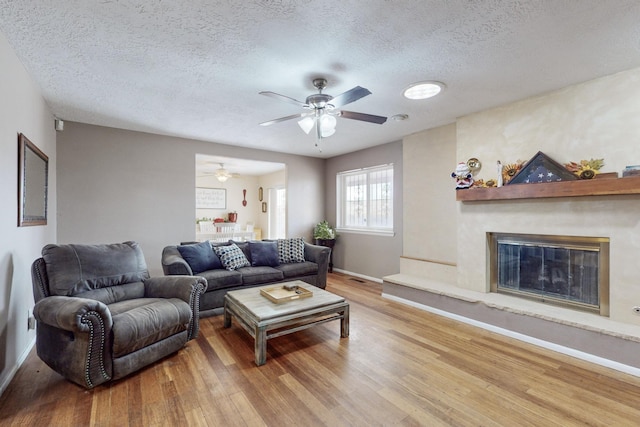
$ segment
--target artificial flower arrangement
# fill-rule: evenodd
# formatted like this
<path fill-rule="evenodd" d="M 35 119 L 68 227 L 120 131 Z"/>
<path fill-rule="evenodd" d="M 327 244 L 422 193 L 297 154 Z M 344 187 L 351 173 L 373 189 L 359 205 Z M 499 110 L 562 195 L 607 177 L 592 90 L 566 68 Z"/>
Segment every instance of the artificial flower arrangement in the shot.
<path fill-rule="evenodd" d="M 566 163 L 564 166 L 571 172 L 575 174 L 578 178 L 583 179 L 593 179 L 597 174 L 604 164 L 604 159 L 592 159 L 588 160 L 581 160 L 579 163 L 573 162 Z"/>

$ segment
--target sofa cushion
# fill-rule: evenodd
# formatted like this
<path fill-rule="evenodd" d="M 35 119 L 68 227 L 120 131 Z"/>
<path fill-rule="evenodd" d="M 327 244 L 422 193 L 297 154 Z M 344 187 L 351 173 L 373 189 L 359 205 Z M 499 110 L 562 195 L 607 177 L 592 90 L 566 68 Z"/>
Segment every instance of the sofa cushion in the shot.
<path fill-rule="evenodd" d="M 278 239 L 277 243 L 279 255 L 279 260 L 280 264 L 299 262 L 305 262 L 304 253 L 304 242 L 303 238 L 291 238 L 289 239 Z"/>
<path fill-rule="evenodd" d="M 243 285 L 250 285 L 274 282 L 281 280 L 284 278 L 282 271 L 266 266 L 258 266 L 256 267 L 247 267 L 239 268 L 238 271 L 242 276 L 242 281 Z"/>
<path fill-rule="evenodd" d="M 235 270 L 242 267 L 250 266 L 250 263 L 240 248 L 234 243 L 227 246 L 217 246 L 213 248 L 219 258 L 221 262 L 223 267 L 228 270 Z"/>
<path fill-rule="evenodd" d="M 135 282 L 141 282 L 149 277 L 145 260 L 141 249 L 137 243 L 128 241 L 123 243 L 114 244 L 86 245 L 73 244 L 61 245 L 48 244 L 43 248 L 42 253 L 46 268 L 49 284 L 50 295 L 69 296 L 95 289 Z"/>
<path fill-rule="evenodd" d="M 113 357 L 117 358 L 131 353 L 170 336 L 185 330 L 191 318 L 191 310 L 188 303 L 180 299 L 174 298 L 141 298 L 114 303 L 108 306 L 113 318 Z"/>
<path fill-rule="evenodd" d="M 239 272 L 234 270 L 232 271 L 224 269 L 220 269 L 216 270 L 211 270 L 203 272 L 199 275 L 207 279 L 207 288 L 205 293 L 219 289 L 223 289 L 240 285 L 242 284 L 242 276 Z"/>
<path fill-rule="evenodd" d="M 248 245 L 251 255 L 251 266 L 267 266 L 274 267 L 280 265 L 277 242 L 249 241 Z"/>
<path fill-rule="evenodd" d="M 284 277 L 286 278 L 302 276 L 313 275 L 318 273 L 318 265 L 315 263 L 306 261 L 301 263 L 296 263 L 282 264 L 276 267 L 275 268 L 283 273 Z"/>
<path fill-rule="evenodd" d="M 181 255 L 189 265 L 194 275 L 196 275 L 203 271 L 222 268 L 222 265 L 220 260 L 212 248 L 211 244 L 207 241 L 195 244 L 179 245 L 177 248 Z"/>

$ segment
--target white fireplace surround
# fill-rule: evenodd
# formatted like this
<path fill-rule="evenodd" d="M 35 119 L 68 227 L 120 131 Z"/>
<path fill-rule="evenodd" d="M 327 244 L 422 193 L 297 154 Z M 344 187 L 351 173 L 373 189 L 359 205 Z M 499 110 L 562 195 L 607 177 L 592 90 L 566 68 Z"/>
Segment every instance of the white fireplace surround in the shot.
<path fill-rule="evenodd" d="M 597 355 L 600 348 L 606 352 L 599 355 L 632 366 L 640 372 L 640 316 L 632 309 L 640 304 L 640 195 L 618 195 L 488 201 L 457 202 L 451 174 L 458 162 L 477 157 L 483 166 L 476 178 L 495 179 L 497 159 L 504 164 L 528 160 L 540 150 L 558 163 L 604 157 L 603 172 L 621 172 L 627 165 L 640 164 L 637 142 L 640 136 L 640 69 L 634 69 L 464 117 L 449 125 L 408 136 L 403 141 L 403 256 L 400 261 L 400 273 L 384 278 L 383 292 L 392 297 L 444 311 L 472 319 L 481 319 L 479 307 L 515 316 L 504 325 L 518 326 L 538 320 L 551 323 L 529 332 L 530 336 Z M 487 233 L 497 231 L 508 233 L 582 236 L 607 236 L 610 240 L 610 286 L 609 317 L 525 300 L 508 295 L 490 293 L 490 273 L 486 255 Z M 584 345 L 573 342 L 579 331 L 588 332 L 592 344 Z M 618 339 L 622 350 L 609 352 L 615 345 L 605 340 Z M 406 293 L 391 289 L 387 284 L 405 285 Z M 622 347 L 631 343 L 633 350 Z"/>

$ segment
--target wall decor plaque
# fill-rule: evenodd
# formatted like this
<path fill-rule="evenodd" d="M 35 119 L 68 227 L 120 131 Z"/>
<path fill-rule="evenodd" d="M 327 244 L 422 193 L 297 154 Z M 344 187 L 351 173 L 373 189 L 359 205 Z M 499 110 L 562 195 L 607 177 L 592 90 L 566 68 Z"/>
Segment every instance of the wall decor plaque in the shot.
<path fill-rule="evenodd" d="M 196 187 L 196 209 L 226 209 L 226 189 L 216 188 L 210 188 Z"/>
<path fill-rule="evenodd" d="M 48 157 L 21 132 L 18 136 L 18 226 L 24 226 L 47 225 L 48 190 Z"/>

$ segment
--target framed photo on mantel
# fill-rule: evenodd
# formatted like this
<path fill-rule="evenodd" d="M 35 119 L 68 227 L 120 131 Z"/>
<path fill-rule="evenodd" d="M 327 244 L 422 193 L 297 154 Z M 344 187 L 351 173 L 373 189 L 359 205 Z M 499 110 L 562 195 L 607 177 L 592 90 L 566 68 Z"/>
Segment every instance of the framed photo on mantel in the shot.
<path fill-rule="evenodd" d="M 226 189 L 220 188 L 210 188 L 196 187 L 196 209 L 226 209 Z"/>

